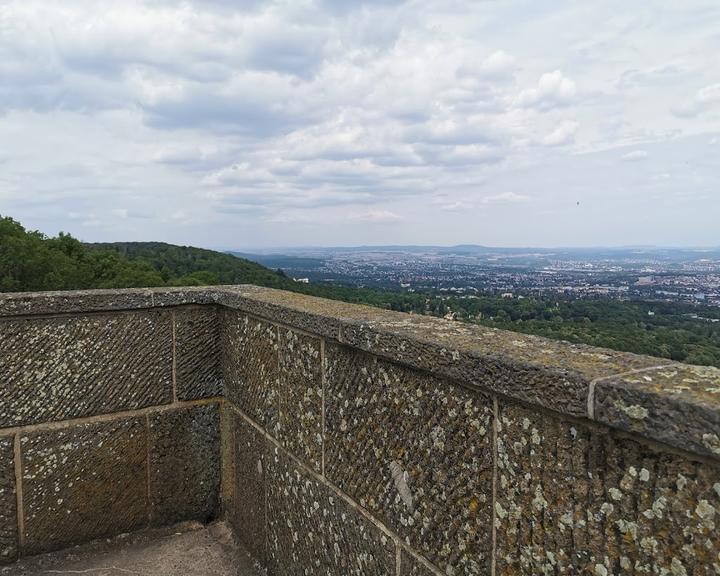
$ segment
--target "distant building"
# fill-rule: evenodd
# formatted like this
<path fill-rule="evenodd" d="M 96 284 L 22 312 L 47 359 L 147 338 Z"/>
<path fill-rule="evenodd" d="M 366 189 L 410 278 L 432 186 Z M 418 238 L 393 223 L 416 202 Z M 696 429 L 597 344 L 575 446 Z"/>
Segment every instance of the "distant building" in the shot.
<path fill-rule="evenodd" d="M 308 284 L 310 283 L 309 278 L 293 278 L 294 281 L 300 283 Z"/>

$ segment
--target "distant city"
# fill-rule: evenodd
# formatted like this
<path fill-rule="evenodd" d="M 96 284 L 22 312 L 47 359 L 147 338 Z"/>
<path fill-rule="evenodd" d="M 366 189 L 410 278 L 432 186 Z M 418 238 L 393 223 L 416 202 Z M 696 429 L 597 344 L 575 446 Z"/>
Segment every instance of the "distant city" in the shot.
<path fill-rule="evenodd" d="M 481 246 L 464 245 L 451 247 L 421 246 L 388 246 L 376 247 L 283 249 L 233 253 L 275 269 L 280 269 L 298 282 L 337 284 L 414 292 L 445 292 L 467 297 L 480 294 L 519 298 L 551 295 L 576 299 L 642 300 L 701 304 L 720 307 L 720 248 L 704 249 L 644 248 L 592 249 L 535 249 L 489 248 Z"/>

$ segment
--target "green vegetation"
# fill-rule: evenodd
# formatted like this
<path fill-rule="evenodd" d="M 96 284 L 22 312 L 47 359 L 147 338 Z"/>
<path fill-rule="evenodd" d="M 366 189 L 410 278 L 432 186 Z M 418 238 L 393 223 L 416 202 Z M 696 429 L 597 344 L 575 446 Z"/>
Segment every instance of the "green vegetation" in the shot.
<path fill-rule="evenodd" d="M 246 283 L 295 291 L 301 293 L 406 312 L 442 316 L 452 313 L 460 320 L 498 328 L 661 357 L 697 364 L 720 366 L 720 321 L 720 309 L 662 302 L 630 302 L 599 300 L 504 299 L 497 297 L 467 297 L 362 289 L 341 286 L 296 283 L 279 271 L 273 271 L 248 260 L 209 250 L 158 243 L 134 243 L 84 244 L 66 234 L 48 237 L 38 232 L 26 230 L 15 220 L 0 217 L 0 291 L 66 290 L 71 289 L 230 284 Z"/>
<path fill-rule="evenodd" d="M 149 286 L 162 282 L 159 274 L 146 262 L 133 262 L 109 251 L 89 251 L 77 240 L 66 234 L 60 233 L 57 237 L 49 238 L 39 232 L 26 230 L 17 222 L 9 218 L 0 218 L 0 291 L 66 290 L 73 289 Z"/>
<path fill-rule="evenodd" d="M 481 297 L 476 299 L 450 299 L 447 306 L 457 312 L 458 318 L 478 322 L 484 325 L 573 342 L 662 357 L 693 364 L 720 366 L 720 322 L 712 322 L 720 318 L 720 309 L 664 302 L 594 300 L 503 299 L 494 297 Z"/>
<path fill-rule="evenodd" d="M 124 242 L 122 243 L 88 244 L 84 245 L 92 252 L 111 252 L 130 262 L 150 265 L 159 275 L 156 286 L 188 286 L 230 284 L 249 284 L 288 289 L 296 284 L 282 274 L 271 270 L 257 263 L 220 252 L 192 247 L 180 246 L 156 242 Z"/>
<path fill-rule="evenodd" d="M 165 286 L 185 286 L 246 283 L 289 289 L 294 284 L 291 280 L 258 264 L 214 251 L 155 243 L 84 244 L 67 234 L 60 233 L 57 237 L 48 237 L 38 231 L 28 231 L 19 223 L 10 218 L 0 218 L 0 292 Z"/>

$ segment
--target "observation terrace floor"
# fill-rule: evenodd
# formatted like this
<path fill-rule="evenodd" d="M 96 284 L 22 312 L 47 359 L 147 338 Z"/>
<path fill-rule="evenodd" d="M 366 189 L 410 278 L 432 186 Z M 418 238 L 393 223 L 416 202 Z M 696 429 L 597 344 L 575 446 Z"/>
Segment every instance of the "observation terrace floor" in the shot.
<path fill-rule="evenodd" d="M 148 530 L 90 543 L 57 552 L 24 558 L 15 564 L 0 568 L 0 576 L 86 575 L 94 576 L 264 576 L 264 571 L 258 567 L 249 555 L 237 545 L 229 528 L 220 521 L 206 526 L 194 522 L 161 529 Z"/>

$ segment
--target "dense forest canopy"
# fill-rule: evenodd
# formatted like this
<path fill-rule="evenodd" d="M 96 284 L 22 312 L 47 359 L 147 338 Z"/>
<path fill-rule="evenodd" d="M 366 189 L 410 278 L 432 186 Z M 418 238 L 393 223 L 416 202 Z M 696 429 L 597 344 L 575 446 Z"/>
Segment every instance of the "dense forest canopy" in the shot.
<path fill-rule="evenodd" d="M 13 219 L 0 217 L 0 292 L 162 286 L 188 286 L 244 283 L 285 289 L 307 294 L 401 311 L 439 316 L 453 313 L 459 320 L 542 336 L 662 357 L 697 364 L 720 366 L 720 321 L 720 309 L 665 302 L 581 300 L 540 298 L 508 299 L 493 296 L 461 297 L 435 293 L 412 293 L 295 282 L 280 271 L 274 271 L 251 261 L 215 251 L 151 242 L 85 244 L 67 234 L 50 237 L 36 231 L 29 231 Z"/>
<path fill-rule="evenodd" d="M 286 288 L 293 283 L 281 275 L 253 262 L 210 250 L 157 243 L 85 244 L 67 234 L 61 233 L 56 237 L 48 237 L 38 231 L 28 231 L 19 223 L 8 217 L 0 218 L 0 291 L 25 291 L 164 286 L 185 286 L 247 283 Z"/>

